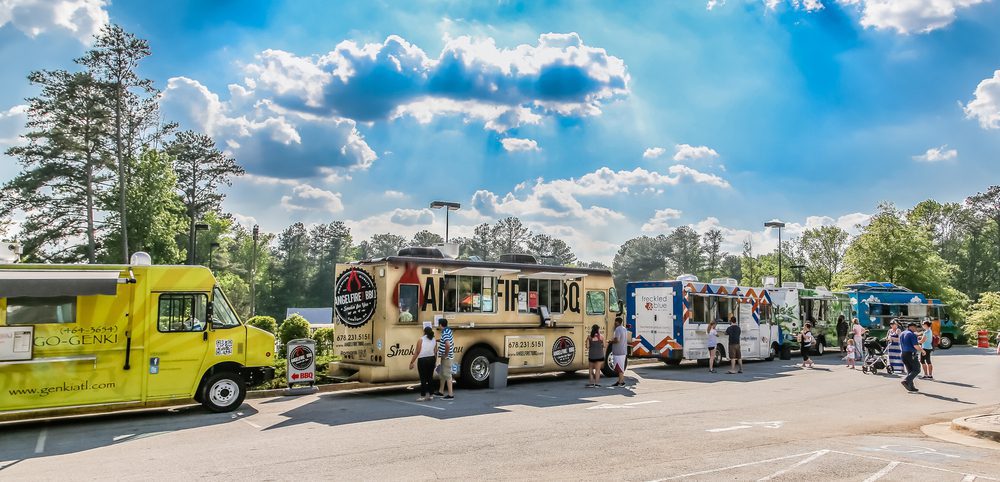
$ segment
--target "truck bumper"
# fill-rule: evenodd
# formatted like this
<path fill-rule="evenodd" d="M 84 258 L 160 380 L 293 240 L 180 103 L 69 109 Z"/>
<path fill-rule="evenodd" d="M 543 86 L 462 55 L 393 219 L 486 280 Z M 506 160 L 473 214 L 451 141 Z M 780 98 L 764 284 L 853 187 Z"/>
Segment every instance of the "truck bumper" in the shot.
<path fill-rule="evenodd" d="M 274 379 L 275 373 L 275 369 L 272 367 L 248 367 L 243 370 L 242 375 L 248 386 L 256 386 L 265 383 Z"/>

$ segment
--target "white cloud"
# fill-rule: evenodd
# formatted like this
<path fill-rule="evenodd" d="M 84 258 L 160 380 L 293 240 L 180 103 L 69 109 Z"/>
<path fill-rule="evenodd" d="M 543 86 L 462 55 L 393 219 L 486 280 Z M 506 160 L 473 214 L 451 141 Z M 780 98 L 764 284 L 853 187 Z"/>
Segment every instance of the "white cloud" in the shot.
<path fill-rule="evenodd" d="M 255 225 L 259 225 L 257 218 L 252 216 L 244 215 L 239 213 L 233 212 L 232 215 L 237 224 L 246 228 L 249 230 Z"/>
<path fill-rule="evenodd" d="M 711 229 L 717 229 L 723 233 L 723 250 L 735 254 L 741 253 L 744 241 L 748 239 L 752 240 L 754 253 L 758 255 L 772 252 L 777 249 L 778 241 L 778 232 L 776 228 L 758 228 L 754 230 L 728 227 L 723 225 L 718 218 L 708 217 L 700 221 L 689 225 L 699 233 L 703 234 Z M 864 213 L 849 213 L 835 218 L 827 216 L 809 216 L 802 222 L 786 222 L 786 226 L 782 230 L 782 241 L 787 241 L 800 236 L 806 230 L 828 225 L 837 226 L 854 236 L 860 233 L 859 226 L 866 225 L 871 216 Z"/>
<path fill-rule="evenodd" d="M 335 193 L 312 186 L 308 184 L 299 184 L 293 188 L 291 195 L 286 195 L 281 198 L 281 206 L 290 211 L 297 211 L 301 210 L 306 211 L 318 210 L 330 213 L 337 213 L 343 211 L 344 207 L 339 193 Z"/>
<path fill-rule="evenodd" d="M 720 155 L 714 150 L 706 146 L 693 146 L 686 144 L 677 144 L 675 147 L 675 154 L 672 159 L 676 161 L 698 160 L 708 158 L 716 158 Z"/>
<path fill-rule="evenodd" d="M 694 182 L 712 185 L 722 188 L 730 188 L 730 183 L 717 175 L 702 172 L 690 167 L 683 165 L 673 165 L 668 168 L 668 172 L 678 176 L 678 178 L 685 177 L 692 179 Z"/>
<path fill-rule="evenodd" d="M 0 28 L 9 23 L 15 28 L 32 38 L 42 34 L 57 31 L 64 31 L 72 35 L 82 43 L 89 44 L 96 33 L 110 21 L 106 8 L 107 4 L 106 0 L 0 0 Z"/>
<path fill-rule="evenodd" d="M 1000 128 L 1000 70 L 996 70 L 991 78 L 985 79 L 978 84 L 974 94 L 974 99 L 964 106 L 964 110 L 967 118 L 976 118 L 983 129 L 995 129 Z"/>
<path fill-rule="evenodd" d="M 671 230 L 670 221 L 680 218 L 682 213 L 680 210 L 669 208 L 656 210 L 653 217 L 648 220 L 641 228 L 642 232 L 664 233 Z"/>
<path fill-rule="evenodd" d="M 434 213 L 429 209 L 426 208 L 422 209 L 395 209 L 390 216 L 390 221 L 395 224 L 406 226 L 424 225 L 428 225 L 432 224 L 435 218 Z"/>
<path fill-rule="evenodd" d="M 951 161 L 957 159 L 958 153 L 957 149 L 947 149 L 947 145 L 943 145 L 935 148 L 929 148 L 924 154 L 912 156 L 913 160 L 924 162 L 932 162 Z"/>
<path fill-rule="evenodd" d="M 20 136 L 25 130 L 25 124 L 27 120 L 27 105 L 16 105 L 6 110 L 0 110 L 0 146 L 7 147 L 23 143 L 24 141 Z M 0 153 L 4 150 L 0 148 Z"/>
<path fill-rule="evenodd" d="M 721 6 L 725 4 L 725 0 L 708 0 L 707 4 L 706 5 L 706 9 L 710 11 L 717 7 L 717 6 Z"/>
<path fill-rule="evenodd" d="M 665 153 L 665 149 L 661 147 L 650 147 L 652 148 L 647 148 L 644 152 L 642 157 L 648 159 L 653 159 L 658 157 Z"/>
<path fill-rule="evenodd" d="M 501 142 L 504 149 L 509 152 L 515 152 L 519 151 L 523 152 L 528 151 L 537 151 L 539 150 L 537 142 L 531 139 L 513 138 L 505 138 L 501 140 Z"/>
<path fill-rule="evenodd" d="M 836 2 L 846 7 L 853 7 L 860 12 L 860 25 L 878 30 L 892 30 L 899 34 L 926 33 L 948 26 L 955 21 L 958 11 L 984 2 L 989 0 L 836 0 Z M 763 0 L 766 8 L 773 10 L 786 3 L 794 9 L 810 12 L 820 11 L 824 8 L 824 0 Z M 710 0 L 707 7 L 710 11 L 716 4 L 715 0 Z M 825 0 L 827 4 L 835 2 L 833 0 Z"/>
<path fill-rule="evenodd" d="M 396 199 L 402 199 L 406 197 L 406 194 L 402 192 L 394 190 L 386 190 L 383 194 L 385 198 Z"/>

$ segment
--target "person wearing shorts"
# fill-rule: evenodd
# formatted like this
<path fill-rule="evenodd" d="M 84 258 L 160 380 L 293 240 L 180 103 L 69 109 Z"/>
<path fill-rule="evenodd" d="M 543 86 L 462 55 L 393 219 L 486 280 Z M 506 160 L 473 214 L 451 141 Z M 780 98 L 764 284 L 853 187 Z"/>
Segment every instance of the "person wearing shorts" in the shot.
<path fill-rule="evenodd" d="M 933 349 L 933 336 L 932 324 L 929 320 L 922 323 L 924 330 L 920 340 L 923 350 L 923 352 L 920 357 L 920 361 L 924 371 L 924 375 L 920 377 L 922 379 L 933 380 L 933 366 L 931 360 L 931 356 Z"/>
<path fill-rule="evenodd" d="M 740 341 L 741 329 L 738 324 L 735 316 L 730 316 L 730 326 L 726 329 L 725 334 L 728 335 L 729 347 L 728 355 L 731 362 L 731 370 L 726 373 L 732 374 L 742 373 L 743 362 L 742 362 Z M 737 361 L 739 364 L 739 370 L 736 369 Z"/>
<path fill-rule="evenodd" d="M 440 359 L 440 388 L 434 395 L 441 396 L 447 400 L 454 399 L 453 390 L 453 377 L 454 347 L 453 332 L 448 326 L 448 319 L 442 319 L 438 322 L 441 333 L 439 338 L 437 355 Z M 443 393 L 447 385 L 447 396 Z"/>
<path fill-rule="evenodd" d="M 618 377 L 617 382 L 611 387 L 626 387 L 624 380 L 627 354 L 628 333 L 623 324 L 623 319 L 616 316 L 615 323 L 614 337 L 610 342 L 612 346 L 612 359 L 614 370 Z"/>

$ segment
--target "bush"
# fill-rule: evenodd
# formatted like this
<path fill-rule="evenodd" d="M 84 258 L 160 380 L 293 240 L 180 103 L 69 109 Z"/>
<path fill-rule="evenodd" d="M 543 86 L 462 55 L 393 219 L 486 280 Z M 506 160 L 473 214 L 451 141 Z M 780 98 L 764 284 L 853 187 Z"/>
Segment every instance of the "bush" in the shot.
<path fill-rule="evenodd" d="M 278 326 L 276 320 L 272 317 L 259 315 L 249 318 L 246 323 L 247 324 L 268 332 L 274 334 L 276 333 Z"/>
<path fill-rule="evenodd" d="M 321 356 L 332 350 L 334 339 L 334 328 L 325 327 L 316 330 L 311 336 L 311 337 L 316 343 L 317 356 Z"/>
<path fill-rule="evenodd" d="M 285 356 L 285 349 L 289 341 L 302 338 L 309 338 L 310 332 L 310 326 L 308 321 L 298 314 L 294 314 L 286 319 L 279 325 L 277 334 L 280 342 L 281 348 L 277 351 L 283 356 Z"/>
<path fill-rule="evenodd" d="M 980 299 L 973 305 L 963 327 L 964 331 L 969 338 L 974 341 L 978 335 L 978 331 L 983 330 L 990 331 L 990 338 L 995 337 L 995 333 L 1000 330 L 1000 292 L 985 292 L 980 294 Z"/>

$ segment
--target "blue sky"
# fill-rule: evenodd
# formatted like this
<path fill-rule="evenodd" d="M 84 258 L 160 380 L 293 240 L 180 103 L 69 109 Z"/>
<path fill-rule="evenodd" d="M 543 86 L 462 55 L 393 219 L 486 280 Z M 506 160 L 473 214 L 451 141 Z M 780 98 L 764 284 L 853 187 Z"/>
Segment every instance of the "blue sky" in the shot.
<path fill-rule="evenodd" d="M 464 207 L 451 218 L 452 236 L 468 234 L 476 224 L 518 214 L 533 230 L 564 237 L 583 259 L 609 262 L 621 241 L 640 234 L 657 234 L 681 225 L 723 229 L 730 250 L 751 236 L 762 250 L 773 247 L 775 235 L 760 226 L 775 217 L 790 223 L 790 234 L 821 224 L 856 225 L 882 200 L 908 206 L 928 197 L 954 202 L 1000 181 L 1000 2 L 985 0 L 746 0 L 666 2 L 388 2 L 254 1 L 104 2 L 100 0 L 7 0 L 0 7 L 0 147 L 12 145 L 23 130 L 23 98 L 34 93 L 23 77 L 34 68 L 67 68 L 87 47 L 88 33 L 110 20 L 149 40 L 154 53 L 141 68 L 164 92 L 164 117 L 207 132 L 247 167 L 249 175 L 235 183 L 224 206 L 241 220 L 275 231 L 292 222 L 346 221 L 360 238 L 385 231 L 409 235 L 423 228 L 443 232 L 443 214 L 425 209 L 432 199 L 459 201 Z M 17 171 L 11 158 L 0 158 L 0 179 L 7 180 Z"/>

